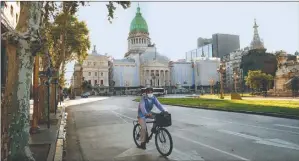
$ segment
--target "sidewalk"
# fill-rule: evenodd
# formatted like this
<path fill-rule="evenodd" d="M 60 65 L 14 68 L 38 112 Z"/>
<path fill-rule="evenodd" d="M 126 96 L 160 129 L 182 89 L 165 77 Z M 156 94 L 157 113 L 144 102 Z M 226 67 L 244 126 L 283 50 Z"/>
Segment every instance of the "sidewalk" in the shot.
<path fill-rule="evenodd" d="M 57 109 L 57 111 L 56 115 L 53 113 L 50 114 L 50 118 L 51 122 L 49 130 L 47 127 L 47 124 L 43 124 L 39 125 L 40 128 L 39 133 L 33 134 L 30 135 L 29 142 L 30 148 L 36 161 L 49 161 L 62 160 L 63 154 L 63 143 L 65 134 L 64 130 L 65 126 L 65 116 L 64 109 L 69 106 L 77 105 L 103 100 L 108 98 L 110 97 L 97 97 L 91 96 L 93 97 L 86 98 L 76 97 L 76 99 L 74 100 L 70 100 L 67 98 L 62 104 L 58 104 L 58 107 L 62 107 Z M 30 100 L 30 120 L 32 120 L 33 108 L 33 100 Z"/>
<path fill-rule="evenodd" d="M 39 132 L 35 134 L 31 134 L 29 140 L 29 145 L 34 157 L 36 161 L 47 161 L 48 156 L 52 145 L 56 143 L 57 135 L 58 135 L 59 123 L 61 116 L 62 109 L 60 108 L 59 108 L 56 115 L 53 113 L 50 114 L 50 127 L 48 130 L 47 124 L 39 124 L 40 130 L 39 128 Z M 33 101 L 30 101 L 30 120 L 32 120 L 33 108 Z M 64 103 L 65 104 L 66 100 Z"/>

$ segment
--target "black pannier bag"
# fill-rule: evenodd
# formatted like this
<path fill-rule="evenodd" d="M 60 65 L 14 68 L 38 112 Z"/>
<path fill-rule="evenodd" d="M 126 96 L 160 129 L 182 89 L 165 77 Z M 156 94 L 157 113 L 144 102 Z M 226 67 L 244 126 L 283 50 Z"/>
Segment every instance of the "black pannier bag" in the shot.
<path fill-rule="evenodd" d="M 162 114 L 157 114 L 156 117 L 156 125 L 162 127 L 167 127 L 172 125 L 171 114 L 167 113 L 160 113 Z"/>

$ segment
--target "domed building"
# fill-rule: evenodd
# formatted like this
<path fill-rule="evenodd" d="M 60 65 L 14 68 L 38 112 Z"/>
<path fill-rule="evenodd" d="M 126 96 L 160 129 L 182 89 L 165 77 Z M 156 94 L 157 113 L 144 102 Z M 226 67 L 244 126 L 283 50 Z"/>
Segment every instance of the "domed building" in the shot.
<path fill-rule="evenodd" d="M 117 59 L 113 60 L 113 78 L 112 78 L 115 83 L 115 87 L 136 87 L 145 86 L 162 87 L 170 85 L 170 72 L 168 64 L 170 60 L 167 57 L 160 54 L 157 51 L 156 45 L 151 43 L 151 40 L 149 32 L 148 25 L 146 21 L 142 15 L 140 7 L 138 5 L 137 9 L 136 14 L 132 21 L 131 21 L 129 33 L 127 40 L 128 46 L 128 50 L 125 54 L 123 59 Z"/>

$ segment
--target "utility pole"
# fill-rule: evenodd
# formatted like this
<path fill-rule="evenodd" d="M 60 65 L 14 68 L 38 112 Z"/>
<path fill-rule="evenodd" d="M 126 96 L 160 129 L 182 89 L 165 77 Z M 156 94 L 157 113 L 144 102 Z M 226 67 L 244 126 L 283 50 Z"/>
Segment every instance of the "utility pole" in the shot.
<path fill-rule="evenodd" d="M 39 129 L 38 124 L 38 115 L 39 111 L 38 106 L 38 88 L 39 80 L 38 82 L 39 76 L 39 56 L 35 56 L 34 68 L 33 79 L 33 90 L 34 102 L 33 109 L 32 122 L 30 130 L 30 133 L 37 133 Z"/>

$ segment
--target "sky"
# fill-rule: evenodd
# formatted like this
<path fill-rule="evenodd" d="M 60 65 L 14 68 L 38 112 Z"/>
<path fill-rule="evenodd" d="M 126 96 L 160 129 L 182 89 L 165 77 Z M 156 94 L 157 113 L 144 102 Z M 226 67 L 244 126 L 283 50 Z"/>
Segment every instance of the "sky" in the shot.
<path fill-rule="evenodd" d="M 156 44 L 159 53 L 168 57 L 172 60 L 184 59 L 186 52 L 196 48 L 198 37 L 211 38 L 214 33 L 236 34 L 240 36 L 240 46 L 243 48 L 249 45 L 253 37 L 253 30 L 254 18 L 257 21 L 259 34 L 269 52 L 280 50 L 284 50 L 292 54 L 299 49 L 299 2 L 140 2 L 141 13 L 147 22 L 152 43 Z M 101 55 L 106 53 L 117 59 L 121 59 L 127 51 L 127 39 L 129 32 L 130 24 L 135 15 L 138 2 L 132 2 L 131 7 L 125 10 L 121 6 L 117 6 L 115 17 L 111 24 L 107 19 L 108 12 L 106 6 L 107 2 L 89 2 L 89 6 L 80 7 L 78 14 L 79 20 L 86 22 L 90 31 L 91 53 L 94 44 Z M 71 77 L 74 63 L 67 64 L 67 80 Z"/>

